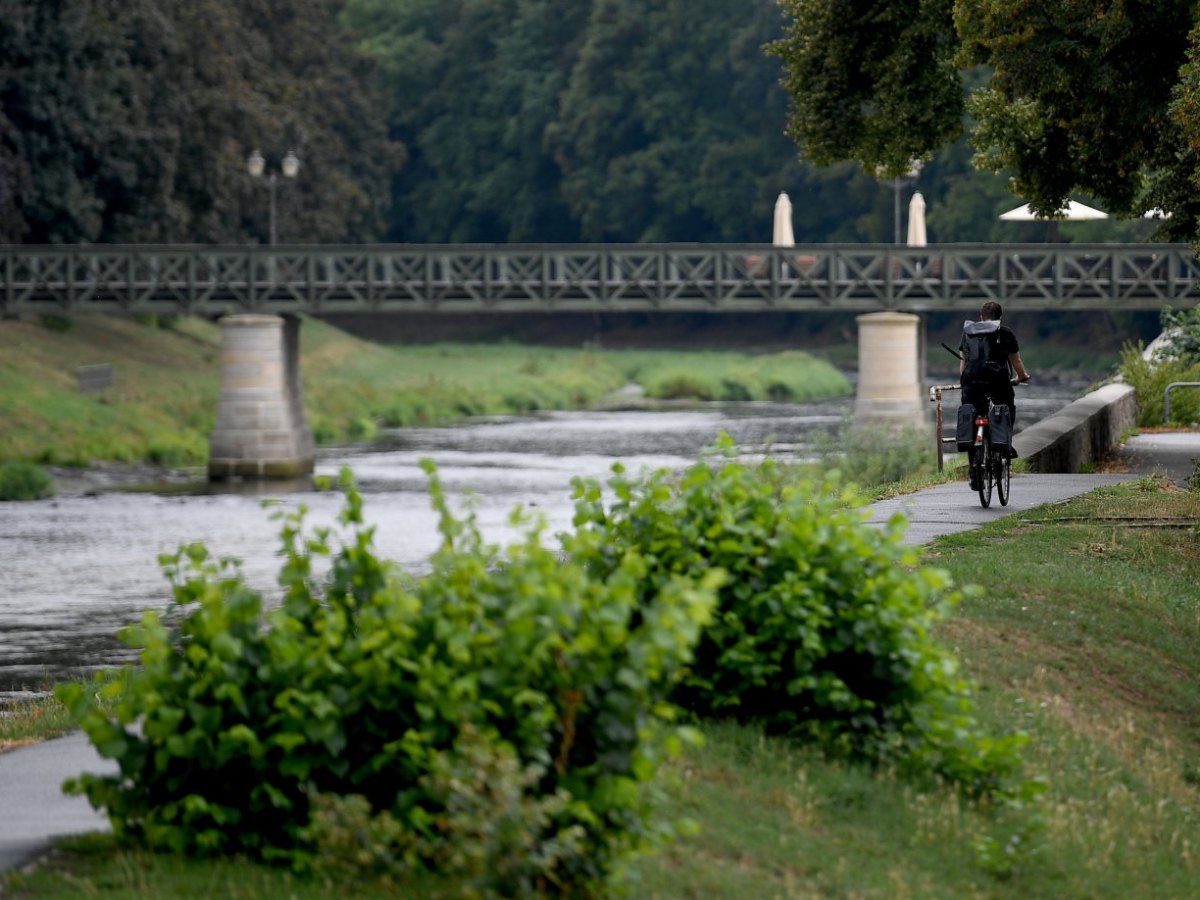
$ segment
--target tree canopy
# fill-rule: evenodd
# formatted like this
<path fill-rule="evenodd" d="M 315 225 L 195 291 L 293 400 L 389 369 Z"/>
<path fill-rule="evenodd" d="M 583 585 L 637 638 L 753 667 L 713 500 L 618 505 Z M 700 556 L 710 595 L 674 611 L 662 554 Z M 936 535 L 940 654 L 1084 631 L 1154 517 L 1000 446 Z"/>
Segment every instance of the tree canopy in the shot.
<path fill-rule="evenodd" d="M 880 3 L 855 0 L 779 0 L 789 22 L 785 37 L 772 46 L 787 68 L 786 83 L 791 103 L 788 131 L 815 162 L 854 159 L 870 171 L 902 172 L 910 158 L 927 158 L 970 123 L 977 166 L 1009 176 L 1014 190 L 1043 215 L 1058 210 L 1073 191 L 1096 197 L 1115 213 L 1135 216 L 1155 206 L 1172 214 L 1163 227 L 1172 238 L 1198 235 L 1200 168 L 1200 30 L 1195 30 L 1196 6 L 1183 0 L 1069 0 L 1050 4 L 1028 0 L 890 0 Z M 964 87 L 964 70 L 983 65 L 992 77 L 973 89 Z"/>
<path fill-rule="evenodd" d="M 1200 64 L 1189 55 L 1187 8 L 1180 2 L 1111 4 L 1111 15 L 1088 17 L 1095 4 L 1056 4 L 1045 27 L 1036 4 L 924 0 L 781 0 L 709 0 L 120 0 L 0 0 L 0 242 L 256 243 L 268 240 L 268 182 L 246 174 L 246 155 L 258 148 L 274 170 L 289 149 L 303 161 L 299 178 L 279 182 L 277 223 L 281 242 L 770 242 L 774 200 L 782 190 L 792 197 L 797 242 L 890 242 L 893 204 L 918 188 L 925 194 L 932 241 L 1030 240 L 1029 228 L 997 221 L 997 213 L 1016 203 L 1003 176 L 972 168 L 961 126 L 973 114 L 982 159 L 1043 208 L 1075 186 L 1135 209 L 1140 204 L 1173 210 L 1172 229 L 1190 221 L 1200 128 Z M 1106 234 L 1149 235 L 1148 226 L 1134 221 L 1096 225 Z M 892 182 L 914 156 L 927 160 L 917 181 Z M 1103 110 L 1088 105 L 1105 84 Z"/>
<path fill-rule="evenodd" d="M 263 187 L 248 177 L 245 160 L 254 148 L 276 161 L 291 148 L 301 157 L 306 175 L 279 191 L 281 233 L 289 241 L 361 240 L 377 235 L 398 149 L 387 137 L 370 61 L 358 51 L 354 37 L 337 23 L 341 0 L 190 0 L 3 0 L 0 31 L 0 239 L 36 242 L 236 242 L 266 238 L 268 205 Z"/>

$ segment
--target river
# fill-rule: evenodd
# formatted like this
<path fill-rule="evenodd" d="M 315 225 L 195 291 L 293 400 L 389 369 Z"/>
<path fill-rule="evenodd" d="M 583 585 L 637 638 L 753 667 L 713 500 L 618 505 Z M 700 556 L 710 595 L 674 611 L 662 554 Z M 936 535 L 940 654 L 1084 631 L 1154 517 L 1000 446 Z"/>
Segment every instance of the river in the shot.
<path fill-rule="evenodd" d="M 552 533 L 570 526 L 570 482 L 576 475 L 604 479 L 617 459 L 634 472 L 644 468 L 681 468 L 693 462 L 725 430 L 735 439 L 740 453 L 753 457 L 768 453 L 783 459 L 811 458 L 814 437 L 838 432 L 847 420 L 851 401 L 799 405 L 749 403 L 676 410 L 555 413 L 528 417 L 472 421 L 454 427 L 399 429 L 370 449 L 324 449 L 317 458 L 317 473 L 334 474 L 348 465 L 364 496 L 366 519 L 375 526 L 379 553 L 419 572 L 439 540 L 420 459 L 433 458 L 450 497 L 459 508 L 470 499 L 485 537 L 499 543 L 515 536 L 507 518 L 518 503 L 545 515 Z M 249 583 L 273 597 L 279 561 L 278 523 L 271 519 L 261 490 L 189 492 L 170 491 L 110 492 L 0 505 L 0 697 L 44 689 L 55 681 L 132 658 L 115 633 L 145 609 L 166 607 L 169 589 L 157 562 L 157 555 L 200 540 L 216 555 L 240 558 Z M 1078 397 L 1086 385 L 1067 383 L 1034 387 L 1019 396 L 1020 426 L 1048 415 Z M 340 494 L 303 489 L 283 493 L 273 485 L 266 489 L 285 508 L 307 505 L 312 525 L 333 524 L 342 503 Z"/>

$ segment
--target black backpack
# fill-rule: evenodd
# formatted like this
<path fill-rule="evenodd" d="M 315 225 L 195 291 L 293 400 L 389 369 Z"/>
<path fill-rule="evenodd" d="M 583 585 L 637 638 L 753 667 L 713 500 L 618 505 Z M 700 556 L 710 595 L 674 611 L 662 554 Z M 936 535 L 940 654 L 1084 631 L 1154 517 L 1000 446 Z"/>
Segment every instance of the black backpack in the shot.
<path fill-rule="evenodd" d="M 963 380 L 971 382 L 1003 382 L 1009 379 L 1008 363 L 1006 359 L 996 359 L 996 339 L 1000 324 L 997 320 L 986 320 L 978 322 L 967 321 L 964 325 L 962 344 L 965 362 L 963 373 Z"/>

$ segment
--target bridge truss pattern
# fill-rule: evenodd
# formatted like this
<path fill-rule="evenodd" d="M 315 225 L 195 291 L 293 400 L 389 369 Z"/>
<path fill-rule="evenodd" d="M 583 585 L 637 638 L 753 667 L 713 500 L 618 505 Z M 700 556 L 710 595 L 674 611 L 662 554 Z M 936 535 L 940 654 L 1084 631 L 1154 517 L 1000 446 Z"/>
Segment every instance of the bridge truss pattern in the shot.
<path fill-rule="evenodd" d="M 172 314 L 281 313 L 343 313 L 591 311 L 849 311 L 975 309 L 986 299 L 1032 308 L 1067 309 L 1191 307 L 1200 297 L 1200 265 L 1191 246 L 1166 244 L 1126 245 L 1033 244 L 1011 245 L 948 245 L 914 248 L 885 245 L 818 245 L 784 248 L 756 245 L 396 245 L 244 247 L 210 246 L 12 246 L 0 249 L 0 313 L 81 311 Z"/>

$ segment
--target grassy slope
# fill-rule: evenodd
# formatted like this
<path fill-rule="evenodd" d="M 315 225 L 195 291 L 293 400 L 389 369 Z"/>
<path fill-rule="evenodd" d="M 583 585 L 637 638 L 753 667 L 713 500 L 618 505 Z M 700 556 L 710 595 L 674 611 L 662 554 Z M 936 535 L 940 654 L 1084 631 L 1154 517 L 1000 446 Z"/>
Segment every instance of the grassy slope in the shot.
<path fill-rule="evenodd" d="M 360 340 L 317 320 L 306 320 L 301 332 L 301 371 L 309 417 L 319 444 L 371 438 L 378 426 L 436 425 L 471 415 L 524 413 L 532 410 L 587 408 L 634 378 L 662 396 L 696 396 L 717 399 L 819 399 L 850 394 L 850 385 L 832 366 L 795 351 L 758 357 L 736 352 L 636 351 L 590 351 L 505 344 L 385 346 Z M 0 462 L 16 459 L 82 466 L 93 460 L 146 461 L 169 465 L 203 464 L 219 391 L 220 337 L 217 325 L 201 319 L 180 319 L 169 328 L 155 328 L 128 318 L 78 315 L 66 331 L 49 330 L 36 319 L 0 321 Z M 76 366 L 113 363 L 116 384 L 100 393 L 80 395 L 75 378 Z"/>
<path fill-rule="evenodd" d="M 684 785 L 674 793 L 675 809 L 705 823 L 703 833 L 640 865 L 645 897 L 756 896 L 1176 898 L 1193 897 L 1200 878 L 1200 620 L 1199 495 L 1148 490 L 1147 482 L 1024 513 L 935 543 L 927 559 L 985 590 L 964 605 L 942 632 L 979 686 L 980 710 L 994 733 L 1021 728 L 1032 738 L 1026 752 L 1030 774 L 1045 775 L 1050 788 L 1034 809 L 1006 818 L 961 802 L 947 790 L 920 790 L 896 779 L 822 761 L 812 753 L 735 728 L 711 728 L 709 746 L 680 769 Z M 1043 826 L 1006 850 L 1007 839 L 1021 822 Z M 1146 528 L 1148 518 L 1186 519 L 1188 527 Z"/>
<path fill-rule="evenodd" d="M 213 419 L 219 379 L 219 336 L 214 325 L 198 320 L 182 320 L 176 330 L 157 330 L 127 318 L 92 316 L 78 319 L 66 332 L 47 329 L 34 319 L 0 322 L 0 460 L 19 459 L 81 465 L 94 458 L 121 461 L 147 459 L 165 462 L 184 461 L 206 452 L 206 435 Z M 76 366 L 111 362 L 114 367 L 115 386 L 97 394 L 79 394 L 75 374 Z"/>
<path fill-rule="evenodd" d="M 948 569 L 961 581 L 985 586 L 942 630 L 979 686 L 980 712 L 992 733 L 1021 728 L 1032 738 L 1026 752 L 1029 774 L 1045 776 L 1049 790 L 1034 807 L 1008 815 L 967 803 L 944 787 L 908 783 L 889 774 L 823 760 L 815 753 L 739 726 L 709 724 L 707 745 L 672 767 L 668 814 L 696 819 L 701 830 L 635 865 L 632 896 L 670 898 L 814 897 L 912 898 L 1193 898 L 1200 878 L 1200 559 L 1194 524 L 1200 520 L 1200 495 L 1170 491 L 1148 480 L 999 520 L 977 531 L 940 539 L 929 549 L 928 562 Z M 31 876 L 10 876 L 13 897 L 178 895 L 197 886 L 228 896 L 316 895 L 283 874 L 252 865 L 193 863 L 136 852 L 116 852 L 108 842 L 91 840 Z M 396 896 L 385 887 L 362 895 Z M 1164 520 L 1169 527 L 1143 527 Z"/>

